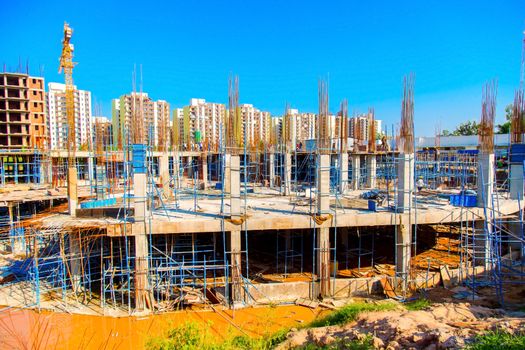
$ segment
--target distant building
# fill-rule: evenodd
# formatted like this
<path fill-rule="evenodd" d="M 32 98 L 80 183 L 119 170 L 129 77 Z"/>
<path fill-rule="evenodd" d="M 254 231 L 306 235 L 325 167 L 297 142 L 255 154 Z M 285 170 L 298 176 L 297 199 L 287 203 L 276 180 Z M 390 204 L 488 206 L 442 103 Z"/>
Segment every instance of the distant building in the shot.
<path fill-rule="evenodd" d="M 93 137 L 92 141 L 93 145 L 99 144 L 104 146 L 103 149 L 106 149 L 106 147 L 114 144 L 113 142 L 112 125 L 111 121 L 107 118 L 103 116 L 93 116 L 92 119 L 92 126 L 93 128 L 91 133 Z"/>
<path fill-rule="evenodd" d="M 369 124 L 369 119 L 367 114 L 360 115 L 349 118 L 349 136 L 355 139 L 362 140 L 368 140 L 370 131 Z M 381 127 L 382 129 L 382 121 L 375 118 L 374 122 L 376 135 L 378 135 L 382 132 Z"/>
<path fill-rule="evenodd" d="M 217 103 L 207 102 L 204 99 L 192 98 L 189 105 L 182 108 L 178 108 L 174 110 L 174 129 L 177 125 L 178 143 L 183 149 L 195 149 L 201 146 L 216 150 L 220 143 L 221 131 L 224 135 L 224 126 L 223 122 L 225 113 L 225 105 Z"/>
<path fill-rule="evenodd" d="M 129 143 L 139 142 L 150 144 L 158 149 L 163 149 L 167 146 L 167 142 L 169 134 L 170 108 L 168 103 L 163 100 L 154 101 L 149 97 L 147 93 L 132 93 L 127 95 L 122 95 L 120 98 L 112 100 L 112 118 L 113 138 L 114 142 L 121 145 L 126 143 L 126 139 L 129 139 Z"/>
<path fill-rule="evenodd" d="M 270 140 L 271 120 L 271 116 L 269 112 L 261 111 L 253 106 L 252 104 L 241 104 L 240 107 L 242 123 L 241 137 L 244 145 L 246 135 L 247 142 L 247 146 L 258 147 L 263 144 L 267 144 Z"/>
<path fill-rule="evenodd" d="M 44 79 L 40 77 L 32 77 L 26 74 L 14 73 L 0 73 L 0 148 L 7 149 L 13 149 L 34 148 L 42 150 L 47 149 L 47 139 L 44 84 Z"/>
<path fill-rule="evenodd" d="M 57 83 L 49 83 L 46 101 L 48 125 L 50 142 L 50 148 L 53 150 L 63 150 L 68 148 L 68 122 L 66 112 L 65 84 Z M 92 121 L 91 92 L 84 90 L 78 90 L 75 85 L 74 90 L 75 112 L 75 133 L 76 145 L 78 149 L 88 149 L 91 141 Z"/>

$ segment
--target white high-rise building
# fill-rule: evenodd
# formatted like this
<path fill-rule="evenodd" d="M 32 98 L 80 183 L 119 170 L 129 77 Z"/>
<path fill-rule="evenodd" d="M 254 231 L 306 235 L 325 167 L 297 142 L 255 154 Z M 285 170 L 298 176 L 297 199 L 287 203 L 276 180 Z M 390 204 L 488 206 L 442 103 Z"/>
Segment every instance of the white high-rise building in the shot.
<path fill-rule="evenodd" d="M 49 133 L 49 141 L 50 149 L 55 150 L 62 150 L 68 148 L 67 141 L 68 123 L 66 113 L 65 84 L 57 83 L 48 83 L 48 91 L 46 95 L 47 121 Z M 76 143 L 77 149 L 83 148 L 87 149 L 91 140 L 92 122 L 91 91 L 79 90 L 74 86 L 75 112 L 75 127 Z"/>

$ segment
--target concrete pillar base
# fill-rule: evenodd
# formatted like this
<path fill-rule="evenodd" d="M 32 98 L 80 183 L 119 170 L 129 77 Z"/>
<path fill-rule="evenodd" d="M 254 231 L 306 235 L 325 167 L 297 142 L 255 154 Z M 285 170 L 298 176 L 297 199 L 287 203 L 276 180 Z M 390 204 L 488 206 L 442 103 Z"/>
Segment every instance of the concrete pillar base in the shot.
<path fill-rule="evenodd" d="M 412 235 L 412 227 L 407 223 L 403 222 L 403 219 L 408 221 L 408 218 L 399 219 L 401 221 L 397 227 L 396 238 L 396 253 L 397 257 L 396 262 L 396 276 L 401 278 L 402 282 L 403 290 L 406 288 L 409 276 L 410 268 L 411 253 Z"/>

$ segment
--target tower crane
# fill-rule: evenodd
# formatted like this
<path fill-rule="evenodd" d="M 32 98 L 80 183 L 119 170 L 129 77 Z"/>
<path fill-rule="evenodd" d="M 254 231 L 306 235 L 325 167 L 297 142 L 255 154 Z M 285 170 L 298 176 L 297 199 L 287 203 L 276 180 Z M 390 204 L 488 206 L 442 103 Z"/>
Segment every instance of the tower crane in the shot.
<path fill-rule="evenodd" d="M 73 78 L 72 75 L 73 69 L 76 64 L 73 60 L 73 55 L 74 47 L 71 41 L 73 31 L 66 22 L 64 25 L 64 36 L 62 42 L 62 52 L 59 61 L 59 73 L 64 72 L 65 80 L 65 102 L 67 122 L 67 141 L 68 153 L 67 188 L 68 192 L 69 214 L 76 217 L 76 209 L 78 201 L 77 188 L 77 178 L 76 157 L 75 158 L 76 149 L 75 107 Z"/>
<path fill-rule="evenodd" d="M 62 52 L 58 62 L 60 62 L 59 69 L 59 73 L 64 72 L 65 82 L 65 101 L 67 124 L 67 142 L 69 167 L 74 166 L 75 164 L 76 138 L 75 117 L 74 85 L 73 84 L 73 69 L 76 64 L 73 60 L 74 45 L 71 43 L 71 39 L 73 31 L 71 27 L 69 27 L 68 23 L 64 23 L 64 36 L 62 42 Z"/>

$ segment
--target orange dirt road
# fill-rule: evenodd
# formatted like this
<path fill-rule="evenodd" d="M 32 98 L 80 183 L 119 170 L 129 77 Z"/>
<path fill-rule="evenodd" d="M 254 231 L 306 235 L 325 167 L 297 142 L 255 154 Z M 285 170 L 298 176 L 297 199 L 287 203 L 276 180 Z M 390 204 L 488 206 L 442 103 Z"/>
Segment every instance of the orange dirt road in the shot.
<path fill-rule="evenodd" d="M 127 317 L 117 318 L 106 316 L 96 316 L 34 311 L 13 309 L 0 313 L 0 348 L 19 349 L 143 349 L 148 337 L 161 335 L 170 328 L 188 321 L 198 322 L 203 324 L 210 323 L 211 331 L 223 338 L 231 333 L 239 334 L 238 328 L 250 336 L 260 336 L 267 335 L 284 328 L 289 328 L 311 321 L 322 312 L 295 305 L 288 306 L 249 308 L 232 311 L 228 310 L 217 313 L 212 311 L 184 311 L 141 317 Z"/>

